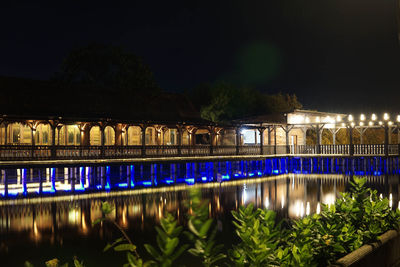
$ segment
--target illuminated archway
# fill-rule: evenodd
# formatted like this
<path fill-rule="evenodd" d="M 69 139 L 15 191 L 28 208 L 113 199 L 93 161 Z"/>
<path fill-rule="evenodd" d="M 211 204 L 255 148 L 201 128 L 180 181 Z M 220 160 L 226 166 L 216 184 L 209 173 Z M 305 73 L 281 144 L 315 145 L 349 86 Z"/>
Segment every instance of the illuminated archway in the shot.
<path fill-rule="evenodd" d="M 30 127 L 24 124 L 20 123 L 13 123 L 8 125 L 8 137 L 9 135 L 8 142 L 10 144 L 32 144 L 32 131 Z"/>
<path fill-rule="evenodd" d="M 156 129 L 153 127 L 148 127 L 146 128 L 145 137 L 145 144 L 148 145 L 157 145 L 156 140 Z"/>
<path fill-rule="evenodd" d="M 110 126 L 106 126 L 104 130 L 104 136 L 105 138 L 104 145 L 109 146 L 115 145 L 115 133 L 114 129 Z"/>
<path fill-rule="evenodd" d="M 56 144 L 61 145 L 80 145 L 81 141 L 81 137 L 80 130 L 78 126 L 79 125 L 64 125 L 56 131 Z"/>
<path fill-rule="evenodd" d="M 140 145 L 142 144 L 141 137 L 141 128 L 137 126 L 130 126 L 128 129 L 128 145 Z"/>
<path fill-rule="evenodd" d="M 165 145 L 177 145 L 178 143 L 178 136 L 177 129 L 169 129 L 165 131 L 163 136 L 162 137 L 162 144 Z"/>
<path fill-rule="evenodd" d="M 38 145 L 51 145 L 52 143 L 52 129 L 49 123 L 41 123 L 36 127 L 35 136 L 35 144 Z"/>
<path fill-rule="evenodd" d="M 100 146 L 101 144 L 101 131 L 99 126 L 92 126 L 90 130 L 90 145 L 93 146 Z"/>

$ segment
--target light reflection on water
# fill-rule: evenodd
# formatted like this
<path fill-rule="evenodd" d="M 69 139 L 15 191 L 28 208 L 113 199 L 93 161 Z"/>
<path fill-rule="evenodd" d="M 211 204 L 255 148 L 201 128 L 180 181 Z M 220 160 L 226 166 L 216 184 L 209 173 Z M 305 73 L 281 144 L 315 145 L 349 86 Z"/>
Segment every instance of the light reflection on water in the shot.
<path fill-rule="evenodd" d="M 320 158 L 276 157 L 258 160 L 219 161 L 211 162 L 173 162 L 151 163 L 136 163 L 132 165 L 103 165 L 60 167 L 51 166 L 47 167 L 18 168 L 2 169 L 0 173 L 0 199 L 25 198 L 74 194 L 84 194 L 99 191 L 105 192 L 110 191 L 175 185 L 180 184 L 202 184 L 212 182 L 221 182 L 240 179 L 247 179 L 291 173 L 302 174 L 347 174 L 366 175 L 399 174 L 398 159 L 384 159 L 380 157 L 358 158 L 351 159 L 347 158 Z"/>
<path fill-rule="evenodd" d="M 87 266 L 122 266 L 121 258 L 108 254 L 106 258 L 99 257 L 106 243 L 120 237 L 120 233 L 105 223 L 100 226 L 92 226 L 93 221 L 102 216 L 101 203 L 106 200 L 116 208 L 109 216 L 125 229 L 137 244 L 143 244 L 155 239 L 155 226 L 166 211 L 175 214 L 181 224 L 185 224 L 187 214 L 192 212 L 186 208 L 189 187 L 201 187 L 203 199 L 209 202 L 209 213 L 218 223 L 223 242 L 229 248 L 234 238 L 231 221 L 232 217 L 230 211 L 253 202 L 256 207 L 275 210 L 279 218 L 296 218 L 321 211 L 321 204 L 333 204 L 339 193 L 348 190 L 349 172 L 358 175 L 369 175 L 367 185 L 376 189 L 382 197 L 388 197 L 393 208 L 398 208 L 399 199 L 399 170 L 394 160 L 390 162 L 377 156 L 372 158 L 356 158 L 353 163 L 344 158 L 337 159 L 331 158 L 273 158 L 262 160 L 223 161 L 215 162 L 154 163 L 116 166 L 86 166 L 19 169 L 1 169 L 0 174 L 0 250 L 1 264 L 10 262 L 4 266 L 22 266 L 25 260 L 32 260 L 35 266 L 40 266 L 51 257 L 71 257 L 76 255 L 85 262 Z M 20 256 L 20 251 L 24 252 L 24 257 Z"/>
<path fill-rule="evenodd" d="M 58 242 L 64 238 L 64 231 L 70 235 L 77 237 L 92 235 L 102 238 L 99 229 L 92 226 L 93 221 L 102 216 L 101 209 L 101 201 L 108 200 L 116 209 L 110 214 L 110 218 L 116 221 L 124 228 L 134 232 L 152 229 L 153 225 L 159 221 L 165 211 L 171 212 L 177 215 L 180 221 L 184 221 L 187 211 L 185 204 L 188 200 L 187 186 L 181 186 L 177 191 L 175 187 L 159 188 L 149 193 L 142 193 L 138 191 L 132 191 L 130 195 L 106 197 L 97 197 L 95 193 L 87 195 L 85 199 L 77 199 L 66 200 L 62 197 L 54 197 L 49 200 L 40 203 L 20 204 L 6 204 L 0 207 L 0 236 L 4 243 L 8 242 L 13 246 L 18 246 L 18 242 L 28 242 L 37 243 L 50 241 L 51 243 Z M 276 211 L 279 217 L 286 218 L 296 218 L 320 211 L 321 203 L 330 205 L 334 203 L 340 192 L 346 191 L 349 177 L 341 175 L 311 175 L 287 174 L 273 177 L 265 178 L 198 185 L 202 190 L 203 198 L 209 202 L 210 215 L 216 219 L 230 218 L 230 211 L 244 205 L 251 203 L 260 208 L 268 208 Z M 393 208 L 397 208 L 399 187 L 398 176 L 370 176 L 366 185 L 377 189 L 380 195 L 388 197 Z M 24 238 L 19 240 L 10 240 L 17 233 Z"/>

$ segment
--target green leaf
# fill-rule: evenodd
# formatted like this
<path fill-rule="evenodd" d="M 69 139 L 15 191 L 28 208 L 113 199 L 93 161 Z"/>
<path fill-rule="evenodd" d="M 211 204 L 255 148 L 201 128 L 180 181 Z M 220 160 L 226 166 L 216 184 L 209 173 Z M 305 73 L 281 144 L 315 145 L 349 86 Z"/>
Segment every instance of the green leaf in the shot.
<path fill-rule="evenodd" d="M 83 262 L 84 261 L 80 262 L 79 262 L 77 258 L 74 258 L 74 266 L 77 267 L 84 267 Z"/>
<path fill-rule="evenodd" d="M 128 252 L 127 254 L 127 258 L 129 265 L 129 266 L 134 267 L 138 266 L 136 264 L 136 259 L 133 255 L 132 253 Z"/>
<path fill-rule="evenodd" d="M 130 251 L 134 252 L 136 250 L 136 246 L 131 244 L 120 244 L 114 247 L 115 252 L 116 251 Z"/>
<path fill-rule="evenodd" d="M 106 215 L 110 214 L 113 210 L 113 208 L 107 201 L 102 203 L 102 208 L 101 208 L 103 213 Z"/>
<path fill-rule="evenodd" d="M 164 253 L 165 253 L 166 257 L 167 256 L 171 255 L 179 243 L 179 239 L 175 237 L 176 238 L 169 239 L 166 244 Z"/>
<path fill-rule="evenodd" d="M 144 246 L 146 250 L 152 257 L 158 261 L 161 261 L 162 259 L 161 255 L 159 253 L 154 247 L 149 244 L 145 244 Z"/>
<path fill-rule="evenodd" d="M 107 244 L 106 246 L 103 250 L 103 252 L 105 252 L 116 245 L 117 244 L 123 241 L 125 239 L 123 238 L 119 238 L 117 239 L 111 244 Z"/>
<path fill-rule="evenodd" d="M 182 253 L 186 251 L 189 247 L 189 245 L 187 244 L 183 244 L 185 245 L 181 245 L 170 258 L 174 261 L 181 256 Z"/>
<path fill-rule="evenodd" d="M 58 267 L 59 263 L 59 260 L 56 258 L 54 258 L 54 259 L 46 261 L 46 263 L 45 261 L 46 267 Z"/>
<path fill-rule="evenodd" d="M 168 237 L 168 236 L 160 227 L 156 226 L 155 225 L 155 229 L 162 240 L 165 242 L 165 241 Z"/>
<path fill-rule="evenodd" d="M 200 229 L 199 233 L 201 238 L 206 238 L 207 236 L 207 234 L 213 222 L 213 220 L 212 219 L 208 219 L 202 226 Z"/>
<path fill-rule="evenodd" d="M 188 223 L 188 227 L 191 232 L 197 236 L 200 237 L 200 234 L 197 230 L 193 224 L 192 220 L 189 220 Z"/>

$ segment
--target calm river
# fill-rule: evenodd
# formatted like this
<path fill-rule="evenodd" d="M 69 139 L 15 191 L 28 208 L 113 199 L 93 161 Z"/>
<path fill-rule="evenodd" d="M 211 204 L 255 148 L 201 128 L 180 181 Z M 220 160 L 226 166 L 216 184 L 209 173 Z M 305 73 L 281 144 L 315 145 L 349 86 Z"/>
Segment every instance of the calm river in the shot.
<path fill-rule="evenodd" d="M 92 166 L 7 169 L 1 171 L 0 196 L 0 266 L 23 266 L 24 261 L 29 260 L 36 266 L 44 266 L 44 261 L 57 257 L 63 262 L 70 261 L 74 255 L 85 262 L 85 266 L 121 266 L 125 261 L 125 255 L 110 251 L 102 253 L 106 243 L 120 237 L 120 233 L 108 224 L 92 226 L 93 221 L 101 216 L 101 201 L 107 201 L 116 206 L 111 217 L 122 226 L 138 246 L 140 255 L 147 257 L 142 245 L 149 242 L 154 244 L 155 236 L 154 225 L 158 224 L 164 212 L 171 212 L 177 216 L 181 224 L 186 224 L 188 188 L 193 187 L 201 188 L 203 199 L 209 202 L 210 216 L 216 219 L 220 238 L 228 249 L 235 240 L 232 228 L 230 211 L 249 203 L 254 203 L 256 207 L 272 209 L 276 211 L 279 218 L 298 218 L 318 211 L 321 203 L 332 204 L 340 193 L 347 190 L 351 174 L 342 166 L 337 166 L 328 161 L 317 166 L 311 162 L 302 163 L 302 167 L 286 159 L 265 161 L 203 162 Z M 369 162 L 355 172 L 356 175 L 367 176 L 369 186 L 375 188 L 384 197 L 389 197 L 393 209 L 398 207 L 400 186 L 398 173 L 395 169 L 389 174 L 375 162 Z"/>

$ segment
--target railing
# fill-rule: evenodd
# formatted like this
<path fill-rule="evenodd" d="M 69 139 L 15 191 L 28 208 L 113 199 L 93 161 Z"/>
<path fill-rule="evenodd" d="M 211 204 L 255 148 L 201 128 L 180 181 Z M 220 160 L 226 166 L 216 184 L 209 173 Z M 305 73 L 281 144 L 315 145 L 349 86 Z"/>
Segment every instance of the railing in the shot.
<path fill-rule="evenodd" d="M 345 155 L 350 154 L 350 149 L 349 151 L 350 145 L 321 145 L 319 154 L 340 154 Z"/>
<path fill-rule="evenodd" d="M 377 155 L 381 154 L 384 155 L 385 153 L 385 146 L 382 144 L 375 145 L 357 144 L 358 145 L 354 145 L 354 154 L 359 155 L 368 155 L 372 154 Z"/>
<path fill-rule="evenodd" d="M 236 146 L 216 146 L 214 147 L 213 148 L 213 155 L 236 155 Z"/>
<path fill-rule="evenodd" d="M 239 147 L 239 155 L 259 155 L 260 153 L 260 145 L 244 145 Z"/>
<path fill-rule="evenodd" d="M 386 146 L 382 144 L 357 144 L 352 146 L 348 145 L 296 145 L 287 145 L 267 145 L 263 146 L 257 145 L 227 146 L 212 146 L 208 145 L 182 146 L 171 145 L 161 146 L 63 146 L 54 146 L 8 145 L 0 145 L 0 160 L 34 160 L 57 159 L 86 159 L 109 158 L 132 158 L 145 157 L 202 156 L 208 156 L 212 155 L 216 156 L 243 155 L 275 155 L 289 154 L 293 155 L 304 154 L 312 155 L 316 154 L 331 155 L 343 155 L 347 156 L 352 155 L 399 155 L 399 145 L 393 144 Z"/>

